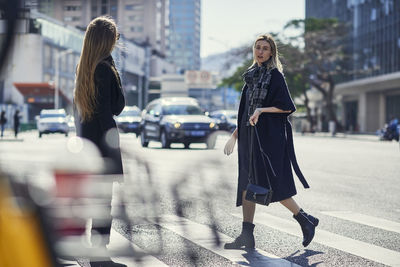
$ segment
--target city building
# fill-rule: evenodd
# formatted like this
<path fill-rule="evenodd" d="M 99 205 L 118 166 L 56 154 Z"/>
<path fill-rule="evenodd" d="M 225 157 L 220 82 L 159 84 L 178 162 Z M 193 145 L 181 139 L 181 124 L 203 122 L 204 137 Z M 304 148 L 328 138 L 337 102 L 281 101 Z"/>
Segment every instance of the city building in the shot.
<path fill-rule="evenodd" d="M 311 0 L 306 0 L 306 18 L 336 18 L 351 25 L 346 50 L 351 52 L 352 60 L 347 66 L 353 74 L 348 76 L 341 82 L 336 85 L 335 93 L 338 117 L 347 131 L 374 132 L 382 126 L 393 117 L 400 117 L 400 1 L 388 0 L 331 0 L 327 1 Z"/>
<path fill-rule="evenodd" d="M 143 47 L 146 52 L 146 69 L 149 64 L 148 72 L 154 82 L 141 82 L 138 77 L 134 78 L 126 74 L 122 79 L 123 83 L 127 82 L 128 93 L 127 98 L 129 102 L 137 103 L 140 107 L 146 104 L 149 97 L 148 93 L 151 92 L 153 98 L 160 95 L 160 90 L 161 86 L 158 77 L 164 74 L 173 73 L 177 72 L 176 67 L 167 57 L 168 44 L 169 4 L 169 0 L 93 0 L 89 1 L 83 0 L 30 0 L 32 7 L 45 14 L 63 22 L 65 24 L 76 27 L 83 30 L 93 18 L 103 15 L 108 15 L 114 18 L 121 33 L 122 39 Z M 131 56 L 122 49 L 124 66 L 136 64 L 137 60 L 129 61 Z M 136 90 L 138 86 L 132 86 L 132 83 L 139 83 L 146 87 L 146 94 Z M 121 47 L 129 47 L 133 46 L 123 41 Z"/>
<path fill-rule="evenodd" d="M 84 32 L 74 27 L 65 24 L 36 11 L 27 12 L 27 17 L 21 20 L 14 39 L 14 43 L 0 78 L 0 103 L 5 109 L 4 104 L 24 111 L 24 122 L 32 122 L 41 109 L 58 107 L 66 109 L 68 113 L 72 113 L 72 106 L 75 72 L 78 63 L 83 42 Z M 114 49 L 113 56 L 120 74 L 128 105 L 139 105 L 144 106 L 147 100 L 147 89 L 150 70 L 150 49 L 123 39 L 123 47 Z"/>
<path fill-rule="evenodd" d="M 111 16 L 117 23 L 120 31 L 125 38 L 141 44 L 146 43 L 151 45 L 152 49 L 165 56 L 168 44 L 167 32 L 168 19 L 168 0 L 79 0 L 36 0 L 35 6 L 39 12 L 54 18 L 66 24 L 83 29 L 85 29 L 89 22 L 96 17 L 104 15 Z"/>
<path fill-rule="evenodd" d="M 180 74 L 168 74 L 162 75 L 159 81 L 161 85 L 160 96 L 163 97 L 191 97 L 196 98 L 203 109 L 208 111 L 212 111 L 220 109 L 233 109 L 238 107 L 238 99 L 240 93 L 231 88 L 218 87 L 219 77 L 217 74 L 206 71 L 195 71 L 185 71 L 184 75 Z"/>
<path fill-rule="evenodd" d="M 168 36 L 169 40 L 168 59 L 179 67 L 182 73 L 186 70 L 200 70 L 200 24 L 201 4 L 200 0 L 169 0 L 169 26 L 168 28 L 169 32 Z"/>

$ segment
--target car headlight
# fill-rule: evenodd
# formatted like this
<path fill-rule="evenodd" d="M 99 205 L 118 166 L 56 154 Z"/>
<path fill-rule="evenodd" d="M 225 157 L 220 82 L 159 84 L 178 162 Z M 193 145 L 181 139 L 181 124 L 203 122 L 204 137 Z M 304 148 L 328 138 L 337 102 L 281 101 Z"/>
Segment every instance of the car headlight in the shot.
<path fill-rule="evenodd" d="M 174 124 L 174 128 L 178 129 L 179 128 L 181 127 L 181 123 L 177 122 L 175 123 Z"/>
<path fill-rule="evenodd" d="M 217 125 L 213 122 L 211 122 L 209 125 L 210 128 L 213 128 Z"/>

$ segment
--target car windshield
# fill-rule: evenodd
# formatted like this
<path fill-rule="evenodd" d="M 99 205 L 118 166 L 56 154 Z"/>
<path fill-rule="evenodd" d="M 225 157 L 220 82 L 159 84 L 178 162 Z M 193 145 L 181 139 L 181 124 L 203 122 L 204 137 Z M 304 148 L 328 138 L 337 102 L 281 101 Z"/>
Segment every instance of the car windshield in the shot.
<path fill-rule="evenodd" d="M 122 112 L 119 116 L 140 116 L 140 111 L 136 110 L 126 110 Z"/>
<path fill-rule="evenodd" d="M 204 113 L 201 109 L 200 107 L 193 105 L 169 105 L 164 107 L 163 108 L 163 114 L 166 115 L 204 115 Z"/>
<path fill-rule="evenodd" d="M 42 114 L 41 113 L 40 118 L 54 118 L 61 117 L 59 118 L 64 118 L 67 116 L 64 114 L 58 114 L 50 113 L 48 114 Z"/>

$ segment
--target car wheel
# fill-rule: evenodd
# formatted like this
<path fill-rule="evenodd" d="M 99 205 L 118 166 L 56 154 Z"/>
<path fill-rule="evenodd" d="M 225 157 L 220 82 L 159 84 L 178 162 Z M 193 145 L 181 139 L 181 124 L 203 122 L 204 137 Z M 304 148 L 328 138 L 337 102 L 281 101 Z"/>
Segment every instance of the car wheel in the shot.
<path fill-rule="evenodd" d="M 185 149 L 189 149 L 190 143 L 187 142 L 185 143 L 184 144 Z"/>
<path fill-rule="evenodd" d="M 144 130 L 142 130 L 140 135 L 141 137 L 141 143 L 142 147 L 148 147 L 149 142 L 147 139 L 146 141 L 145 134 Z"/>
<path fill-rule="evenodd" d="M 161 142 L 162 148 L 170 148 L 170 141 L 169 141 L 166 133 L 165 130 L 162 130 L 161 135 Z"/>

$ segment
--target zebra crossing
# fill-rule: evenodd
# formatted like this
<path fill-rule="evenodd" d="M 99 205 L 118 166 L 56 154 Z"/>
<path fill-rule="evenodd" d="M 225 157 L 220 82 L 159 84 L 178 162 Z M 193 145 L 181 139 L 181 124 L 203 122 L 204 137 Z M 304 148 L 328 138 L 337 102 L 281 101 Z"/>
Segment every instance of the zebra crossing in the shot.
<path fill-rule="evenodd" d="M 159 223 L 161 227 L 177 234 L 191 242 L 228 260 L 238 266 L 300 266 L 296 264 L 281 258 L 269 252 L 259 249 L 253 251 L 237 250 L 224 250 L 223 243 L 232 241 L 233 237 L 228 236 L 220 232 L 218 234 L 220 241 L 220 245 L 215 245 L 215 234 L 210 226 L 198 223 L 186 218 L 173 215 L 164 215 L 161 219 Z M 371 261 L 371 266 L 377 265 L 400 266 L 400 252 L 381 247 L 323 230 L 318 227 L 313 242 L 366 259 Z M 295 222 L 275 216 L 264 213 L 260 213 L 256 215 L 255 224 L 265 226 L 298 237 L 302 237 L 299 227 Z M 382 219 L 355 213 L 347 212 L 329 212 L 325 211 L 320 213 L 331 216 L 341 217 L 341 219 L 355 223 L 372 226 L 371 224 L 386 230 L 390 229 L 395 230 L 398 223 L 385 220 L 386 226 L 378 225 L 374 222 L 382 222 Z M 148 255 L 142 258 L 140 262 L 136 262 L 132 259 L 127 257 L 113 258 L 116 261 L 131 266 L 169 266 L 155 256 Z M 132 246 L 135 251 L 147 252 L 131 242 L 117 231 L 113 230 L 111 236 L 111 241 L 109 246 L 109 250 L 117 250 L 125 246 Z M 241 214 L 231 214 L 240 221 L 241 219 Z M 332 266 L 329 262 L 325 262 L 321 265 L 328 266 Z"/>
<path fill-rule="evenodd" d="M 376 262 L 391 266 L 400 266 L 400 252 L 391 250 L 346 237 L 323 230 L 317 228 L 316 234 L 312 242 L 316 242 L 329 247 L 333 248 Z M 302 233 L 299 231 L 299 227 L 297 223 L 284 219 L 279 218 L 265 213 L 256 214 L 255 224 L 261 224 L 295 236 L 302 237 Z M 356 223 L 362 223 L 359 219 Z M 236 215 L 237 217 L 241 217 L 241 215 Z"/>

